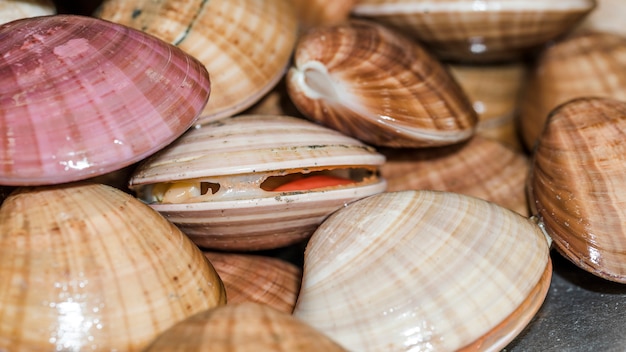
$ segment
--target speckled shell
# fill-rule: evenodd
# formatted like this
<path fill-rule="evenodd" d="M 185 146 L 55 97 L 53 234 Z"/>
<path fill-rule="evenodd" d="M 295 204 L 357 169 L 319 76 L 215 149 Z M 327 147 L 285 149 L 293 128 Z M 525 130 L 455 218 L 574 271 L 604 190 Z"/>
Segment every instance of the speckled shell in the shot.
<path fill-rule="evenodd" d="M 32 17 L 48 15 L 52 15 L 56 13 L 56 8 L 54 3 L 49 0 L 4 0 L 0 2 L 0 25 L 14 20 Z"/>
<path fill-rule="evenodd" d="M 274 248 L 298 242 L 308 237 L 326 216 L 351 201 L 384 191 L 387 184 L 373 173 L 347 186 L 326 188 L 312 191 L 278 192 L 264 190 L 261 185 L 272 176 L 283 176 L 296 173 L 305 173 L 330 169 L 375 171 L 384 161 L 384 157 L 359 141 L 306 120 L 285 116 L 255 115 L 242 115 L 190 130 L 173 144 L 141 164 L 130 179 L 130 186 L 143 199 L 177 225 L 201 247 L 244 250 Z M 219 191 L 178 203 L 155 203 L 155 184 L 180 181 L 196 180 L 220 185 Z"/>
<path fill-rule="evenodd" d="M 553 238 L 555 247 L 578 266 L 596 275 L 609 280 L 626 283 L 626 232 L 623 227 L 626 216 L 626 167 L 624 161 L 626 122 L 626 103 L 617 100 L 597 98 L 582 98 L 564 103 L 550 115 L 545 129 L 539 139 L 534 157 L 529 185 L 529 195 L 533 208 L 548 234 Z"/>
<path fill-rule="evenodd" d="M 534 0 L 497 0 L 489 1 L 455 0 L 359 0 L 353 9 L 353 14 L 358 17 L 366 17 L 394 27 L 422 42 L 428 47 L 441 59 L 466 62 L 489 62 L 520 59 L 524 55 L 565 33 L 577 25 L 595 7 L 595 0 L 560 0 L 556 1 Z"/>
<path fill-rule="evenodd" d="M 548 242 L 537 224 L 509 210 L 476 198 L 450 193 L 430 191 L 385 192 L 355 202 L 331 215 L 310 238 L 305 253 L 302 286 L 293 315 L 316 328 L 351 351 L 390 351 L 407 350 L 452 351 L 461 349 L 487 351 L 499 351 L 521 331 L 538 310 L 547 293 L 551 277 Z"/>
<path fill-rule="evenodd" d="M 520 131 L 525 145 L 528 149 L 532 149 L 541 133 L 549 113 L 560 104 L 575 98 L 593 96 L 609 97 L 622 100 L 626 100 L 626 38 L 610 33 L 593 32 L 591 33 L 580 33 L 562 40 L 543 51 L 530 72 L 527 85 L 520 103 Z"/>
<path fill-rule="evenodd" d="M 525 188 L 529 167 L 529 162 L 526 156 L 507 147 L 496 141 L 490 140 L 477 135 L 468 142 L 452 146 L 436 148 L 406 149 L 383 149 L 379 150 L 387 159 L 384 165 L 380 168 L 381 176 L 388 181 L 388 191 L 415 190 L 425 189 L 447 191 L 469 195 L 490 201 L 517 212 L 525 216 L 529 215 L 528 205 Z"/>
<path fill-rule="evenodd" d="M 195 315 L 172 327 L 153 342 L 145 351 L 150 352 L 164 351 L 162 352 L 186 351 L 245 352 L 249 351 L 262 352 L 290 352 L 294 351 L 311 352 L 345 352 L 343 348 L 315 329 L 286 313 L 277 311 L 270 307 L 256 303 L 244 303 L 215 308 Z"/>
<path fill-rule="evenodd" d="M 287 82 L 288 92 L 294 103 L 305 116 L 368 143 L 378 146 L 401 147 L 419 147 L 451 144 L 467 139 L 473 135 L 478 118 L 464 93 L 443 65 L 417 44 L 399 34 L 373 22 L 362 20 L 315 28 L 305 34 L 297 44 L 294 56 L 294 66 L 288 71 Z"/>
<path fill-rule="evenodd" d="M 267 305 L 275 309 L 289 314 L 293 311 L 301 283 L 302 270 L 294 264 L 278 258 L 259 255 L 219 252 L 213 251 L 204 253 L 211 263 L 224 283 L 229 304 L 236 304 L 248 302 L 253 302 Z"/>
<path fill-rule="evenodd" d="M 97 12 L 96 16 L 142 30 L 177 46 L 196 58 L 204 64 L 211 75 L 213 93 L 199 119 L 200 124 L 235 115 L 249 107 L 264 96 L 278 81 L 284 74 L 289 63 L 298 32 L 298 23 L 290 1 L 280 0 L 167 0 L 163 1 L 141 0 L 128 1 L 122 0 L 105 0 Z"/>
<path fill-rule="evenodd" d="M 203 65 L 177 48 L 144 33 L 116 24 L 89 17 L 66 15 L 58 15 L 24 19 L 11 22 L 0 27 L 0 163 L 0 184 L 17 185 L 30 185 L 68 182 L 95 176 L 122 168 L 146 157 L 171 142 L 191 126 L 208 100 L 210 88 L 209 76 Z"/>
<path fill-rule="evenodd" d="M 225 303 L 224 289 L 218 275 L 203 255 L 183 233 L 157 213 L 131 196 L 112 187 L 94 184 L 20 188 L 7 198 L 0 209 L 0 351 L 62 351 L 95 350 L 139 351 L 158 335 L 174 324 L 196 313 Z"/>

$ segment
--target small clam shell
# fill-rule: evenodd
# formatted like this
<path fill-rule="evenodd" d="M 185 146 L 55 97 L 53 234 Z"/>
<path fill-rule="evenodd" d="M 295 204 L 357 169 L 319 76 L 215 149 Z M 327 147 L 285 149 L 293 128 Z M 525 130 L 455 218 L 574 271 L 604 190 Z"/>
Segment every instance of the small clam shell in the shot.
<path fill-rule="evenodd" d="M 264 304 L 283 312 L 292 313 L 301 284 L 301 269 L 295 265 L 281 259 L 267 256 L 217 252 L 204 252 L 224 283 L 229 304 L 235 304 L 247 302 L 254 302 Z"/>
<path fill-rule="evenodd" d="M 525 186 L 529 168 L 529 163 L 526 156 L 507 147 L 498 142 L 475 135 L 470 141 L 457 145 L 437 148 L 405 149 L 385 149 L 379 150 L 387 159 L 384 165 L 380 167 L 381 176 L 388 181 L 388 191 L 415 190 L 425 189 L 447 191 L 469 195 L 490 201 L 517 212 L 525 216 L 529 215 Z"/>
<path fill-rule="evenodd" d="M 336 212 L 321 225 L 308 242 L 304 260 L 303 283 L 293 315 L 316 328 L 351 351 L 426 350 L 454 351 L 465 347 L 469 350 L 496 351 L 502 348 L 522 330 L 539 308 L 547 293 L 551 276 L 551 267 L 548 244 L 539 226 L 516 213 L 477 198 L 450 193 L 430 191 L 404 191 L 383 193 L 357 201 Z"/>
<path fill-rule="evenodd" d="M 205 351 L 242 352 L 251 351 L 270 352 L 274 351 L 333 352 L 345 352 L 343 348 L 318 331 L 287 313 L 278 311 L 268 306 L 250 302 L 219 307 L 197 314 L 175 325 L 156 339 L 144 352 Z"/>
<path fill-rule="evenodd" d="M 548 234 L 553 238 L 556 248 L 578 266 L 598 276 L 614 281 L 626 283 L 626 232 L 623 227 L 626 216 L 626 175 L 624 163 L 624 134 L 626 130 L 626 103 L 617 100 L 598 98 L 581 98 L 563 104 L 550 115 L 545 130 L 538 140 L 529 181 L 529 195 L 534 212 L 539 218 Z"/>
<path fill-rule="evenodd" d="M 146 34 L 120 25 L 89 17 L 66 15 L 56 15 L 24 19 L 11 22 L 0 27 L 0 114 L 0 184 L 15 185 L 30 185 L 68 182 L 104 174 L 124 167 L 146 157 L 175 139 L 191 126 L 206 103 L 209 95 L 210 85 L 207 71 L 199 62 L 177 48 Z"/>
<path fill-rule="evenodd" d="M 467 139 L 473 135 L 477 117 L 467 97 L 443 65 L 436 60 L 416 43 L 374 22 L 362 20 L 315 28 L 305 34 L 297 44 L 294 56 L 294 66 L 288 71 L 287 82 L 288 92 L 294 103 L 303 114 L 311 119 L 368 143 L 379 146 L 400 147 L 420 147 L 452 144 Z"/>
<path fill-rule="evenodd" d="M 139 29 L 177 46 L 203 63 L 211 75 L 213 93 L 209 102 L 199 118 L 198 123 L 205 123 L 237 114 L 255 103 L 274 87 L 283 76 L 289 63 L 298 32 L 297 21 L 290 1 L 278 0 L 201 0 L 187 1 L 167 0 L 163 1 L 143 0 L 128 1 L 122 0 L 105 0 L 96 13 L 98 17 Z"/>
<path fill-rule="evenodd" d="M 138 196 L 175 223 L 200 246 L 208 248 L 250 250 L 275 248 L 295 243 L 309 237 L 323 219 L 337 209 L 354 200 L 384 191 L 386 183 L 376 175 L 379 166 L 384 163 L 384 157 L 359 141 L 306 120 L 285 116 L 257 115 L 242 115 L 190 130 L 174 143 L 141 164 L 130 179 L 130 188 L 136 191 Z M 341 186 L 317 187 L 312 190 L 274 191 L 277 186 L 301 177 L 305 178 L 311 176 L 332 176 L 347 180 L 349 184 Z"/>
<path fill-rule="evenodd" d="M 0 2 L 0 25 L 14 20 L 32 17 L 51 15 L 56 14 L 56 8 L 54 3 L 49 0 L 4 0 Z"/>
<path fill-rule="evenodd" d="M 205 257 L 183 233 L 157 213 L 128 194 L 111 187 L 97 184 L 64 185 L 35 188 L 21 188 L 10 195 L 0 209 L 0 351 L 18 351 L 141 350 L 153 339 L 172 325 L 196 313 L 225 303 L 224 288 L 217 274 Z"/>
<path fill-rule="evenodd" d="M 500 0 L 486 1 L 462 0 L 359 0 L 352 10 L 355 16 L 369 18 L 394 27 L 415 38 L 426 45 L 441 59 L 466 62 L 489 62 L 521 59 L 523 55 L 556 38 L 574 27 L 595 7 L 595 0 L 562 0 L 556 1 L 534 0 Z"/>
<path fill-rule="evenodd" d="M 543 51 L 530 73 L 520 104 L 520 131 L 526 148 L 532 149 L 541 133 L 549 113 L 559 105 L 572 99 L 581 97 L 598 96 L 609 97 L 622 100 L 626 100 L 626 38 L 613 34 L 597 32 L 593 33 L 580 33 L 562 40 Z"/>

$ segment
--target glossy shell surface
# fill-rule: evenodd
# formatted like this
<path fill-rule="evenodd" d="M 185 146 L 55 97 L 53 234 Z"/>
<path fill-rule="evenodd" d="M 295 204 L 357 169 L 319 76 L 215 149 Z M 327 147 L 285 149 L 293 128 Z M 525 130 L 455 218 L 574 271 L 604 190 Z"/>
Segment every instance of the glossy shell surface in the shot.
<path fill-rule="evenodd" d="M 422 42 L 428 47 L 441 59 L 465 62 L 490 62 L 519 59 L 529 52 L 567 32 L 577 25 L 595 7 L 595 0 L 563 0 L 555 1 L 533 0 L 498 0 L 490 1 L 454 0 L 359 0 L 353 9 L 354 16 L 370 18 L 394 27 Z"/>
<path fill-rule="evenodd" d="M 45 351 L 112 350 L 139 351 L 158 335 L 174 324 L 200 311 L 225 304 L 224 288 L 216 272 L 203 255 L 183 233 L 157 213 L 128 194 L 111 187 L 95 184 L 21 188 L 9 196 L 0 209 L 0 351 Z"/>
<path fill-rule="evenodd" d="M 190 130 L 173 144 L 142 163 L 131 178 L 130 186 L 144 200 L 180 227 L 200 246 L 212 248 L 260 249 L 277 247 L 297 242 L 309 236 L 315 228 L 327 215 L 351 201 L 384 191 L 386 183 L 375 174 L 385 158 L 369 146 L 335 131 L 295 117 L 262 115 L 242 115 Z M 353 180 L 350 185 L 309 190 L 280 192 L 266 189 L 267 180 L 286 180 L 290 177 L 328 172 Z M 179 183 L 179 181 L 212 184 L 213 191 L 173 202 L 162 201 L 158 184 Z"/>
<path fill-rule="evenodd" d="M 311 237 L 305 252 L 302 288 L 293 314 L 324 333 L 349 350 L 356 351 L 405 350 L 450 351 L 462 349 L 488 351 L 499 351 L 522 330 L 538 310 L 547 292 L 551 276 L 551 267 L 548 244 L 539 226 L 518 214 L 483 200 L 452 193 L 429 191 L 405 191 L 383 193 L 354 202 L 330 216 Z"/>
<path fill-rule="evenodd" d="M 169 0 L 163 1 L 141 0 L 130 1 L 120 0 L 105 0 L 95 15 L 108 20 L 142 30 L 178 47 L 201 61 L 210 73 L 214 92 L 199 119 L 199 123 L 204 123 L 234 115 L 246 109 L 262 98 L 278 81 L 284 74 L 290 60 L 298 30 L 298 23 L 291 2 L 282 0 Z"/>
<path fill-rule="evenodd" d="M 399 34 L 371 21 L 354 20 L 343 24 L 315 28 L 305 34 L 297 44 L 294 56 L 294 64 L 287 74 L 287 86 L 289 94 L 296 106 L 306 117 L 373 145 L 395 147 L 419 147 L 451 144 L 471 138 L 477 121 L 477 116 L 465 94 L 443 65 L 416 43 Z"/>
<path fill-rule="evenodd" d="M 553 239 L 557 249 L 578 266 L 596 275 L 612 281 L 626 283 L 626 232 L 623 227 L 626 214 L 626 176 L 624 158 L 624 134 L 626 130 L 626 103 L 612 99 L 580 98 L 566 103 L 554 111 L 549 118 L 545 129 L 539 139 L 532 166 L 529 197 L 537 215 L 548 233 Z"/>
<path fill-rule="evenodd" d="M 14 20 L 39 16 L 52 15 L 56 13 L 56 8 L 54 3 L 49 0 L 5 0 L 0 2 L 0 25 Z"/>
<path fill-rule="evenodd" d="M 144 33 L 116 24 L 89 17 L 65 15 L 29 18 L 11 22 L 0 27 L 0 112 L 0 184 L 32 185 L 68 182 L 99 175 L 122 168 L 146 157 L 171 142 L 192 125 L 209 98 L 210 85 L 208 73 L 200 63 L 179 49 Z"/>

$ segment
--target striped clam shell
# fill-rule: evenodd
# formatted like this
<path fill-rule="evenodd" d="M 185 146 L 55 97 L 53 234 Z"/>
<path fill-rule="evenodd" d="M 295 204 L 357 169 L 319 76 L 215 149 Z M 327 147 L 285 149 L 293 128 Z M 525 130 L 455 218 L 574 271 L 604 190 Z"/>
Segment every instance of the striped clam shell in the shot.
<path fill-rule="evenodd" d="M 5 0 L 0 2 L 0 25 L 14 20 L 32 17 L 50 15 L 56 14 L 57 10 L 55 4 L 50 0 Z"/>
<path fill-rule="evenodd" d="M 430 191 L 404 191 L 383 193 L 357 201 L 331 215 L 312 236 L 305 251 L 303 282 L 293 315 L 321 331 L 351 351 L 389 351 L 408 350 L 441 351 L 467 350 L 498 351 L 514 338 L 528 323 L 540 307 L 547 293 L 551 277 L 551 266 L 548 243 L 539 226 L 520 215 L 486 201 L 453 193 Z"/>
<path fill-rule="evenodd" d="M 549 116 L 546 127 L 538 141 L 531 170 L 529 184 L 529 196 L 533 210 L 542 223 L 547 233 L 552 237 L 555 247 L 575 264 L 591 273 L 612 281 L 626 283 L 626 232 L 624 226 L 626 215 L 626 165 L 624 161 L 624 134 L 626 130 L 626 102 L 607 98 L 580 98 L 564 103 Z"/>
<path fill-rule="evenodd" d="M 294 64 L 287 76 L 288 93 L 297 107 L 306 117 L 373 145 L 395 147 L 420 147 L 452 144 L 467 139 L 473 135 L 477 117 L 467 97 L 445 67 L 419 45 L 399 34 L 371 21 L 355 20 L 332 26 L 316 27 L 300 38 L 294 56 Z"/>
<path fill-rule="evenodd" d="M 191 1 L 175 0 L 156 1 L 150 0 L 125 1 L 121 0 L 105 0 L 95 15 L 101 18 L 142 30 L 177 46 L 203 63 L 211 75 L 213 90 L 210 100 L 199 118 L 200 124 L 235 115 L 249 107 L 259 100 L 276 85 L 283 76 L 290 60 L 298 31 L 298 23 L 291 2 L 282 0 L 195 0 Z"/>
<path fill-rule="evenodd" d="M 74 351 L 97 350 L 140 351 L 153 339 L 172 325 L 196 313 L 225 303 L 224 288 L 217 273 L 198 249 L 183 233 L 157 213 L 128 194 L 112 187 L 96 184 L 72 184 L 21 188 L 6 199 L 0 209 L 0 351 Z"/>
<path fill-rule="evenodd" d="M 469 62 L 489 62 L 518 59 L 531 50 L 545 44 L 570 30 L 595 8 L 595 0 L 563 0 L 555 1 L 533 0 L 497 0 L 489 1 L 455 0 L 359 0 L 353 9 L 353 15 L 372 19 L 397 28 L 426 44 L 440 59 Z"/>
<path fill-rule="evenodd" d="M 57 15 L 22 19 L 0 26 L 0 179 L 0 184 L 17 185 L 30 185 L 68 182 L 99 175 L 122 168 L 148 156 L 180 136 L 195 120 L 207 101 L 210 89 L 209 77 L 205 68 L 197 61 L 177 48 L 146 34 L 120 25 L 89 17 L 66 15 Z"/>
<path fill-rule="evenodd" d="M 359 141 L 305 120 L 287 116 L 257 115 L 241 115 L 192 129 L 171 145 L 139 165 L 129 183 L 138 196 L 175 223 L 200 246 L 208 248 L 249 250 L 274 248 L 298 242 L 308 237 L 325 217 L 345 204 L 360 198 L 385 191 L 386 183 L 376 175 L 377 169 L 384 161 L 384 157 Z M 279 185 L 298 177 L 307 177 L 313 175 L 332 175 L 350 180 L 349 185 L 292 191 L 272 191 Z M 169 196 L 185 185 L 193 189 L 189 192 L 181 192 L 179 199 Z"/>

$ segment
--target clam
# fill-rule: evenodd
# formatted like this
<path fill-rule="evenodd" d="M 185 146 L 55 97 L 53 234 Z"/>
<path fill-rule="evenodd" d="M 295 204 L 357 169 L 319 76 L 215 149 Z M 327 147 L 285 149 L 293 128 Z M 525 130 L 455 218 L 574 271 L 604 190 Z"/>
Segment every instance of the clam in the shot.
<path fill-rule="evenodd" d="M 204 248 L 250 250 L 275 248 L 296 243 L 308 238 L 322 220 L 332 212 L 357 199 L 384 191 L 387 183 L 377 176 L 377 169 L 384 161 L 384 157 L 359 141 L 332 130 L 305 120 L 287 116 L 257 115 L 242 115 L 191 129 L 174 143 L 139 165 L 128 184 L 140 198 L 180 227 L 195 243 Z"/>
<path fill-rule="evenodd" d="M 543 51 L 529 74 L 528 82 L 525 88 L 520 104 L 519 124 L 523 142 L 531 150 L 539 137 L 550 112 L 559 105 L 572 99 L 581 97 L 598 96 L 609 97 L 621 100 L 626 99 L 626 38 L 611 33 L 593 32 L 577 34 L 557 42 Z"/>
<path fill-rule="evenodd" d="M 0 27 L 0 146 L 0 184 L 13 185 L 33 185 L 68 182 L 104 174 L 122 168 L 142 159 L 171 142 L 192 125 L 207 101 L 210 89 L 209 75 L 203 65 L 181 50 L 144 33 L 120 25 L 89 17 L 68 15 L 57 15 L 30 18 L 13 21 Z"/>
<path fill-rule="evenodd" d="M 523 154 L 507 147 L 496 141 L 479 136 L 475 136 L 467 142 L 451 146 L 437 148 L 417 149 L 380 149 L 379 152 L 386 156 L 386 162 L 380 169 L 381 176 L 386 179 L 388 186 L 387 191 L 416 190 L 425 189 L 446 191 L 464 194 L 491 201 L 525 216 L 529 215 L 525 186 L 529 168 L 528 158 Z"/>
<path fill-rule="evenodd" d="M 235 352 L 256 351 L 260 352 L 289 351 L 316 352 L 320 351 L 331 352 L 345 352 L 343 348 L 318 331 L 287 313 L 278 311 L 268 306 L 250 302 L 214 308 L 197 314 L 175 325 L 156 339 L 145 351 L 150 352 L 162 351 L 166 352 L 181 351 L 212 351 Z"/>
<path fill-rule="evenodd" d="M 339 23 L 347 20 L 353 7 L 357 0 L 291 0 L 291 2 L 294 6 L 301 30 L 301 31 L 305 31 L 313 27 Z"/>
<path fill-rule="evenodd" d="M 548 242 L 537 224 L 518 214 L 489 202 L 460 194 L 432 191 L 402 191 L 379 194 L 352 203 L 330 216 L 311 237 L 305 252 L 302 286 L 293 315 L 317 329 L 350 351 L 397 351 L 401 350 L 432 351 L 474 350 L 498 351 L 516 336 L 528 323 L 540 307 L 547 293 L 551 277 L 551 265 Z"/>
<path fill-rule="evenodd" d="M 14 20 L 47 15 L 52 15 L 56 13 L 56 5 L 50 0 L 5 0 L 0 3 L 0 25 Z"/>
<path fill-rule="evenodd" d="M 279 0 L 203 0 L 185 1 L 167 0 L 163 1 L 143 0 L 126 1 L 122 0 L 105 0 L 95 14 L 101 18 L 142 30 L 178 47 L 195 57 L 204 64 L 211 75 L 213 93 L 209 102 L 199 118 L 198 123 L 204 123 L 235 115 L 251 106 L 272 89 L 283 76 L 290 60 L 298 31 L 298 24 L 293 6 L 289 1 Z"/>
<path fill-rule="evenodd" d="M 465 62 L 488 62 L 518 60 L 525 55 L 574 28 L 595 6 L 595 0 L 562 0 L 556 1 L 534 0 L 497 0 L 491 1 L 455 0 L 359 0 L 353 8 L 353 14 L 358 17 L 369 18 L 401 30 L 424 44 L 440 58 L 445 60 Z"/>
<path fill-rule="evenodd" d="M 228 304 L 235 304 L 249 302 L 261 303 L 283 312 L 291 313 L 293 309 L 301 283 L 301 269 L 296 265 L 279 258 L 262 255 L 243 254 L 212 251 L 205 251 L 205 255 L 209 260 L 224 283 L 228 299 Z"/>
<path fill-rule="evenodd" d="M 529 181 L 529 196 L 533 210 L 554 242 L 555 247 L 575 264 L 591 273 L 609 280 L 626 283 L 626 232 L 623 227 L 626 216 L 626 164 L 624 160 L 624 134 L 626 130 L 626 102 L 605 98 L 580 98 L 565 103 L 553 111 L 537 144 Z"/>
<path fill-rule="evenodd" d="M 198 312 L 225 304 L 224 288 L 216 272 L 196 246 L 180 231 L 156 212 L 130 195 L 112 187 L 96 184 L 63 185 L 19 188 L 6 199 L 0 209 L 0 351 L 17 351 L 142 350 L 151 340 L 174 324 Z"/>
<path fill-rule="evenodd" d="M 296 106 L 306 117 L 373 145 L 393 147 L 415 147 L 447 145 L 468 139 L 473 135 L 477 117 L 467 97 L 445 67 L 419 45 L 397 33 L 371 21 L 355 20 L 344 23 L 314 28 L 301 37 L 296 47 L 293 67 L 288 71 L 287 80 L 288 93 Z"/>

